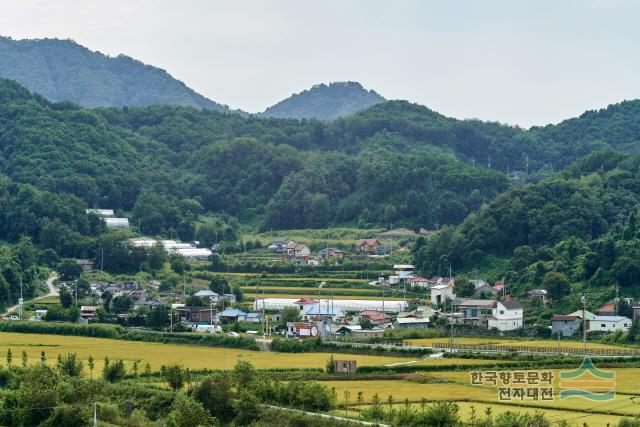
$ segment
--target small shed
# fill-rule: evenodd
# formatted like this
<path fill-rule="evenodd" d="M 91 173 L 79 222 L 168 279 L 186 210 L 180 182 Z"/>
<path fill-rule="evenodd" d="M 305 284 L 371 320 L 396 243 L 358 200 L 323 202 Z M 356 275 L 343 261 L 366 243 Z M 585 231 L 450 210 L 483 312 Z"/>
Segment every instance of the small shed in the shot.
<path fill-rule="evenodd" d="M 352 374 L 357 372 L 357 360 L 333 360 L 333 369 L 334 373 Z"/>

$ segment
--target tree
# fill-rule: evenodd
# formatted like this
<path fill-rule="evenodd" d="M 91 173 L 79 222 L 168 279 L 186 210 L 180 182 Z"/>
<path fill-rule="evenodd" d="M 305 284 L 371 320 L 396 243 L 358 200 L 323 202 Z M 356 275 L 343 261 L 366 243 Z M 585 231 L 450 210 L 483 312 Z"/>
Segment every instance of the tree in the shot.
<path fill-rule="evenodd" d="M 88 365 L 90 372 L 90 378 L 92 381 L 93 377 L 93 373 L 95 366 L 95 361 L 92 355 L 89 355 L 88 360 Z"/>
<path fill-rule="evenodd" d="M 83 366 L 83 362 L 78 358 L 76 353 L 70 353 L 65 356 L 59 355 L 57 366 L 57 370 L 62 374 L 71 377 L 78 377 L 82 376 Z"/>
<path fill-rule="evenodd" d="M 72 259 L 64 258 L 60 262 L 57 266 L 57 271 L 61 280 L 66 281 L 78 280 L 83 271 L 82 267 L 79 263 Z"/>
<path fill-rule="evenodd" d="M 569 280 L 565 274 L 557 272 L 549 272 L 545 274 L 544 279 L 542 284 L 543 288 L 547 290 L 549 297 L 555 300 L 558 300 L 565 296 L 570 294 L 570 284 Z"/>
<path fill-rule="evenodd" d="M 374 325 L 372 321 L 368 318 L 364 317 L 361 317 L 358 322 L 362 329 L 373 329 Z"/>
<path fill-rule="evenodd" d="M 167 259 L 167 254 L 162 243 L 158 243 L 152 247 L 149 251 L 148 260 L 148 266 L 151 271 L 158 271 L 162 269 Z"/>
<path fill-rule="evenodd" d="M 223 295 L 224 293 L 228 293 L 230 288 L 227 280 L 221 277 L 216 276 L 210 281 L 209 285 L 209 289 L 214 292 L 218 293 L 219 295 Z"/>
<path fill-rule="evenodd" d="M 234 420 L 235 425 L 249 425 L 255 420 L 259 418 L 260 410 L 259 402 L 256 396 L 248 390 L 244 389 L 238 393 L 238 397 L 233 401 L 233 407 L 236 413 L 236 416 Z"/>
<path fill-rule="evenodd" d="M 67 287 L 63 287 L 60 292 L 60 302 L 63 308 L 70 308 L 73 303 L 73 297 L 69 291 Z"/>
<path fill-rule="evenodd" d="M 234 295 L 236 299 L 236 302 L 242 302 L 244 298 L 244 295 L 242 290 L 238 284 L 235 284 L 233 287 L 232 292 Z"/>
<path fill-rule="evenodd" d="M 197 296 L 193 295 L 190 295 L 185 302 L 186 307 L 202 307 L 208 305 L 207 303 L 203 302 L 203 299 Z"/>
<path fill-rule="evenodd" d="M 327 361 L 325 366 L 325 370 L 327 374 L 330 374 L 335 373 L 334 358 L 332 354 L 329 359 Z"/>
<path fill-rule="evenodd" d="M 149 327 L 155 329 L 162 329 L 170 323 L 169 314 L 169 309 L 164 306 L 159 306 L 151 308 L 147 317 L 146 324 Z"/>
<path fill-rule="evenodd" d="M 11 367 L 13 359 L 13 356 L 10 348 L 8 348 L 6 358 L 7 366 L 10 367 Z"/>
<path fill-rule="evenodd" d="M 166 425 L 169 427 L 183 427 L 206 426 L 212 426 L 217 425 L 216 421 L 203 406 L 203 405 L 188 397 L 183 394 L 178 394 L 172 405 L 172 410 L 166 418 Z"/>
<path fill-rule="evenodd" d="M 47 359 L 46 358 L 46 354 L 44 350 L 42 352 L 41 350 L 40 360 L 41 364 L 45 364 Z"/>
<path fill-rule="evenodd" d="M 194 399 L 202 404 L 204 408 L 208 410 L 210 414 L 225 423 L 233 419 L 235 411 L 232 403 L 233 393 L 229 376 L 226 372 L 206 377 L 199 383 L 195 386 L 191 395 Z"/>
<path fill-rule="evenodd" d="M 236 384 L 239 389 L 249 389 L 254 380 L 256 375 L 255 370 L 253 366 L 249 361 L 241 360 L 236 363 L 232 372 L 232 376 Z"/>
<path fill-rule="evenodd" d="M 475 290 L 475 286 L 472 281 L 465 277 L 456 277 L 456 283 L 455 292 L 457 296 L 462 297 L 470 297 L 474 294 Z"/>
<path fill-rule="evenodd" d="M 281 322 L 284 324 L 291 322 L 298 322 L 300 318 L 300 311 L 295 307 L 287 307 L 281 311 Z"/>
<path fill-rule="evenodd" d="M 106 381 L 111 382 L 116 382 L 121 380 L 125 378 L 126 374 L 126 368 L 122 360 L 118 360 L 115 362 L 110 362 L 106 356 L 105 361 L 103 369 L 103 377 Z"/>
<path fill-rule="evenodd" d="M 179 390 L 183 388 L 186 378 L 186 372 L 183 366 L 179 364 L 174 364 L 170 365 L 161 365 L 161 374 L 171 388 L 175 390 Z"/>

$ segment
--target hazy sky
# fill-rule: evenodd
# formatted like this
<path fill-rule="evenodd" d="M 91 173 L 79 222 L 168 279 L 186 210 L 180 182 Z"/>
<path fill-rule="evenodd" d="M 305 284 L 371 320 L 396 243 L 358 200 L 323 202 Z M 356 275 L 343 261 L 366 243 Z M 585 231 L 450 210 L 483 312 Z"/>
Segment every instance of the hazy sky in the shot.
<path fill-rule="evenodd" d="M 453 117 L 492 120 L 525 126 L 553 123 L 624 99 L 640 98 L 640 24 L 640 2 L 608 0 L 550 1 L 479 0 L 459 1 L 341 0 L 239 1 L 84 0 L 2 0 L 0 7 L 0 34 L 17 38 L 69 37 L 93 50 L 113 55 L 123 53 L 164 69 L 210 99 L 252 112 L 260 111 L 279 100 L 319 82 L 354 80 L 390 99 L 408 99 Z"/>

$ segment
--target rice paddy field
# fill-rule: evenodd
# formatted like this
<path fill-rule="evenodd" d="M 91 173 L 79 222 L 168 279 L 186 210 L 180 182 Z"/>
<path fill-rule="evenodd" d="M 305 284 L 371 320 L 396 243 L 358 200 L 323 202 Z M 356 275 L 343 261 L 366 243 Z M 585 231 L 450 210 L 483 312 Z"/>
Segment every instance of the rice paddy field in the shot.
<path fill-rule="evenodd" d="M 485 337 L 460 337 L 454 339 L 454 343 L 461 344 L 468 344 L 472 345 L 487 344 L 507 347 L 511 346 L 538 347 L 548 347 L 552 349 L 557 348 L 558 344 L 557 340 L 527 339 L 508 339 Z M 424 339 L 413 339 L 405 341 L 408 344 L 416 346 L 430 346 L 434 343 L 448 343 L 448 338 L 426 338 Z M 591 342 L 587 342 L 587 347 L 595 349 L 614 349 L 622 347 L 612 344 L 608 344 Z M 560 346 L 567 348 L 582 348 L 583 344 L 581 341 L 565 340 L 561 340 Z"/>
<path fill-rule="evenodd" d="M 41 351 L 45 351 L 48 360 L 55 361 L 59 354 L 77 353 L 79 357 L 86 360 L 91 354 L 96 360 L 96 365 L 101 369 L 102 360 L 106 357 L 132 363 L 137 360 L 144 364 L 149 363 L 153 371 L 158 371 L 163 364 L 180 363 L 191 369 L 231 369 L 238 360 L 248 360 L 257 368 L 324 368 L 331 354 L 325 353 L 280 353 L 197 346 L 140 342 L 74 336 L 10 333 L 0 332 L 0 353 L 3 359 L 10 347 L 15 365 L 20 363 L 22 351 L 26 351 L 30 361 L 34 363 L 39 362 Z M 360 366 L 375 365 L 383 365 L 412 360 L 411 358 L 359 355 L 349 355 L 349 359 L 355 359 Z"/>
<path fill-rule="evenodd" d="M 559 394 L 559 378 L 560 370 L 554 369 L 554 398 L 550 401 L 537 401 L 525 400 L 503 401 L 499 399 L 497 386 L 471 386 L 469 372 L 437 372 L 409 377 L 405 380 L 358 381 L 325 381 L 324 384 L 334 389 L 341 400 L 345 391 L 349 391 L 351 401 L 348 416 L 359 417 L 359 411 L 367 407 L 373 401 L 373 397 L 376 393 L 386 407 L 390 395 L 395 405 L 404 405 L 405 398 L 415 406 L 423 399 L 429 402 L 442 401 L 456 401 L 460 408 L 460 414 L 464 420 L 469 420 L 474 408 L 477 415 L 482 415 L 488 407 L 494 415 L 508 411 L 529 412 L 542 411 L 553 424 L 565 421 L 571 426 L 580 426 L 603 427 L 616 424 L 624 417 L 640 416 L 640 389 L 640 368 L 612 368 L 616 373 L 615 385 L 616 395 L 613 400 L 599 402 L 577 397 L 561 400 Z M 359 392 L 363 395 L 365 405 L 353 405 Z"/>

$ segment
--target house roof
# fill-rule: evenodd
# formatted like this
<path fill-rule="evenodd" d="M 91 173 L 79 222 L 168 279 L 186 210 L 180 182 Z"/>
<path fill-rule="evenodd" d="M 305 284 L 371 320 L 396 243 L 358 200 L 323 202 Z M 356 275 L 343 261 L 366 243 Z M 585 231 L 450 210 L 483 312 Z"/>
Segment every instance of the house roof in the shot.
<path fill-rule="evenodd" d="M 305 297 L 295 302 L 294 303 L 294 304 L 299 305 L 306 305 L 313 304 L 317 305 L 318 303 L 318 301 L 314 299 Z"/>
<path fill-rule="evenodd" d="M 565 315 L 554 315 L 551 319 L 551 321 L 571 321 L 576 320 L 581 318 L 577 316 Z"/>
<path fill-rule="evenodd" d="M 219 295 L 215 292 L 210 290 L 200 290 L 194 294 L 194 296 L 201 297 L 214 297 Z"/>
<path fill-rule="evenodd" d="M 586 309 L 584 314 L 586 319 L 589 320 L 596 316 L 594 314 L 587 310 Z M 582 318 L 582 310 L 576 310 L 575 312 L 567 314 L 570 316 L 576 316 Z"/>
<path fill-rule="evenodd" d="M 590 320 L 595 321 L 616 322 L 618 322 L 623 320 L 627 320 L 631 320 L 623 316 L 595 316 Z"/>
<path fill-rule="evenodd" d="M 382 312 L 374 310 L 366 310 L 359 313 L 358 314 L 359 316 L 366 317 L 372 320 L 384 320 L 389 319 L 389 316 Z"/>
<path fill-rule="evenodd" d="M 609 303 L 604 305 L 599 308 L 598 309 L 599 312 L 612 312 L 615 310 L 615 306 L 613 303 Z"/>
<path fill-rule="evenodd" d="M 519 302 L 510 300 L 511 301 L 505 301 L 500 301 L 499 303 L 509 310 L 522 309 L 523 307 Z"/>
<path fill-rule="evenodd" d="M 245 316 L 248 314 L 247 313 L 241 310 L 237 309 L 227 309 L 220 313 L 221 318 L 222 317 L 238 317 Z"/>
<path fill-rule="evenodd" d="M 319 251 L 319 253 L 326 253 L 327 251 L 327 250 L 331 252 L 338 253 L 343 253 L 343 251 L 337 248 L 333 247 L 328 247 L 330 248 L 324 248 Z"/>
<path fill-rule="evenodd" d="M 292 247 L 288 248 L 296 251 L 300 251 L 306 248 L 307 247 L 306 245 L 301 243 L 297 243 Z"/>
<path fill-rule="evenodd" d="M 450 284 L 443 284 L 439 285 L 436 285 L 432 287 L 431 286 L 431 290 L 442 290 L 448 288 L 452 287 L 451 286 Z"/>
<path fill-rule="evenodd" d="M 425 323 L 430 323 L 430 319 L 428 318 L 422 318 L 408 317 L 404 317 L 402 318 L 398 318 L 396 319 L 396 323 L 401 324 L 406 324 Z"/>
<path fill-rule="evenodd" d="M 498 291 L 502 291 L 504 289 L 504 285 L 500 283 L 496 283 L 493 287 L 494 289 Z"/>
<path fill-rule="evenodd" d="M 482 307 L 491 308 L 494 306 L 495 302 L 494 300 L 474 299 L 468 299 L 460 302 L 458 305 L 462 307 Z"/>
<path fill-rule="evenodd" d="M 380 244 L 379 240 L 377 239 L 369 238 L 371 239 L 358 239 L 356 242 L 356 246 L 361 246 L 365 244 L 369 246 Z"/>
<path fill-rule="evenodd" d="M 415 277 L 411 279 L 410 282 L 415 283 L 422 283 L 429 282 L 429 280 L 425 278 L 419 277 Z"/>

